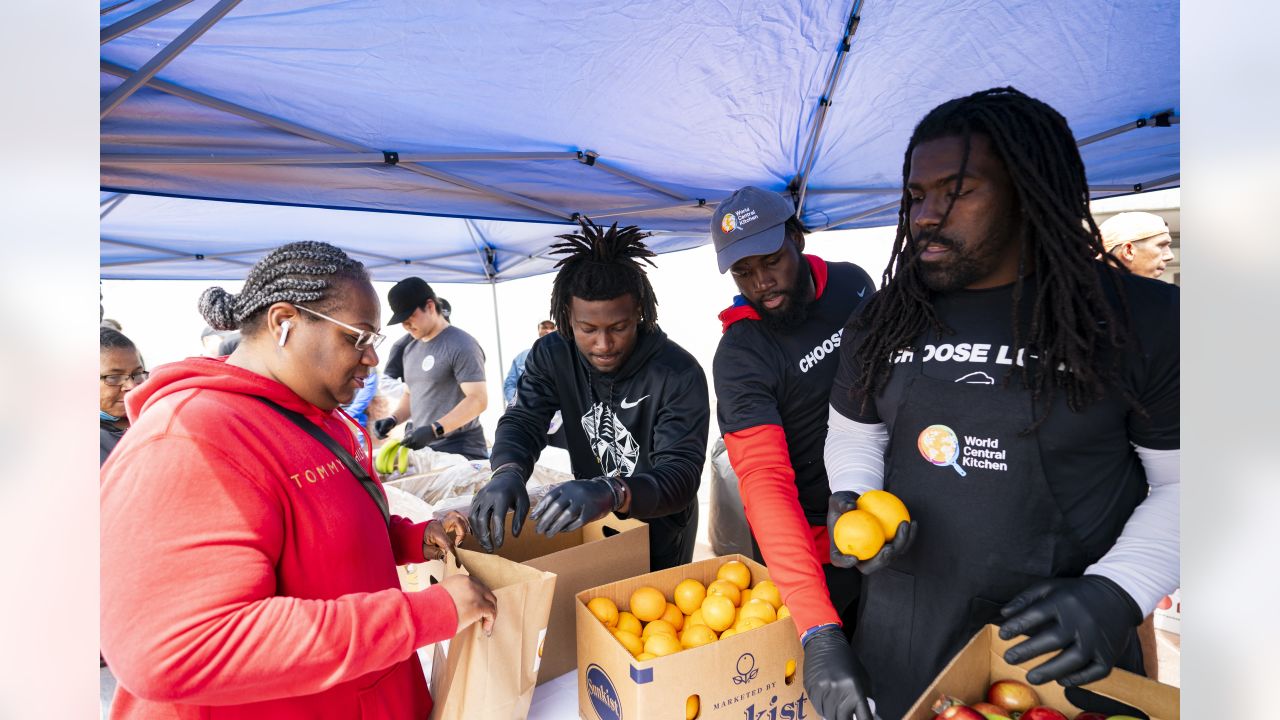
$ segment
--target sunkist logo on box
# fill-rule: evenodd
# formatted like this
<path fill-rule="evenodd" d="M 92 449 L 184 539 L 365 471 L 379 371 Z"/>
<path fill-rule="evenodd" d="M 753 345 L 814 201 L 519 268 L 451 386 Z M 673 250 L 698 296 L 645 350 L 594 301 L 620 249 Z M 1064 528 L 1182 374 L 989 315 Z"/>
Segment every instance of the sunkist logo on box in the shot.
<path fill-rule="evenodd" d="M 601 720 L 621 720 L 622 716 L 621 704 L 614 685 L 608 676 L 601 667 L 592 663 L 587 669 L 586 678 L 587 691 L 594 709 Z"/>
<path fill-rule="evenodd" d="M 718 711 L 745 702 L 750 702 L 743 710 L 743 720 L 803 720 L 812 716 L 806 714 L 807 697 L 802 691 L 799 697 L 792 701 L 779 704 L 779 697 L 776 693 L 770 694 L 776 687 L 776 681 L 767 683 L 739 694 L 712 703 L 712 709 Z M 746 685 L 760 675 L 754 656 L 749 652 L 740 656 L 735 664 L 735 671 L 731 679 L 735 685 Z M 763 701 L 766 696 L 769 698 L 767 703 Z"/>

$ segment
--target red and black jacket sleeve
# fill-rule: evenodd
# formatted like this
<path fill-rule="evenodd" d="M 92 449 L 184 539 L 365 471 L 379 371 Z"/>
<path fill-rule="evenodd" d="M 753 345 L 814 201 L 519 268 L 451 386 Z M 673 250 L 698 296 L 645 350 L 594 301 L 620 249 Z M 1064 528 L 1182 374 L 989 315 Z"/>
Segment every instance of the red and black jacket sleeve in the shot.
<path fill-rule="evenodd" d="M 826 559 L 826 529 L 810 526 L 802 509 L 777 400 L 780 391 L 781 359 L 771 357 L 763 343 L 752 342 L 753 328 L 730 328 L 717 348 L 713 368 L 717 404 L 717 416 L 731 463 L 738 477 L 746 516 L 770 572 L 801 633 L 815 625 L 841 622 L 830 600 L 822 565 Z"/>

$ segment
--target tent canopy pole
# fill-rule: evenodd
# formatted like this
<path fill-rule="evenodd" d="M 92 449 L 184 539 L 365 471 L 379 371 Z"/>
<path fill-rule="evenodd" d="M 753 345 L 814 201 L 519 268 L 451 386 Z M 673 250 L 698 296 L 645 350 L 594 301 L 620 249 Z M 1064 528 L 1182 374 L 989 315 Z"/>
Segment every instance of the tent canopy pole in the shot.
<path fill-rule="evenodd" d="M 219 2 L 151 59 L 102 100 L 99 119 L 103 118 L 146 83 L 238 4 L 240 0 L 221 0 Z"/>

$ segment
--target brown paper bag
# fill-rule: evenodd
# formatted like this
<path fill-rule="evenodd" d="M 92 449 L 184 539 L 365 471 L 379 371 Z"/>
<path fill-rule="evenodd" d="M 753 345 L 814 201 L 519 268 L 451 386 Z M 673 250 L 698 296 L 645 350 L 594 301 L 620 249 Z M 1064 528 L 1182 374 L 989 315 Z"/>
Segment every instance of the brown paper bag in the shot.
<path fill-rule="evenodd" d="M 495 555 L 459 550 L 460 570 L 450 558 L 445 561 L 445 575 L 468 573 L 495 593 L 497 600 L 497 616 L 491 636 L 485 637 L 480 623 L 475 623 L 447 642 L 438 644 L 435 649 L 430 685 L 434 703 L 433 720 L 510 720 L 527 716 L 537 679 L 556 579 L 555 574 L 531 568 Z"/>

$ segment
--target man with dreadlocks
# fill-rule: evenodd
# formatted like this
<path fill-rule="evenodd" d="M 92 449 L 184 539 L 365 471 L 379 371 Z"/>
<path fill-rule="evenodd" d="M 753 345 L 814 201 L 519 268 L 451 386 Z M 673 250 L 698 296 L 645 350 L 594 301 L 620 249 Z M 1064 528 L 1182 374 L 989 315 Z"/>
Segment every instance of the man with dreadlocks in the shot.
<path fill-rule="evenodd" d="M 389 514 L 385 492 L 374 477 L 369 443 L 339 406 L 351 401 L 378 360 L 380 302 L 363 266 L 330 244 L 298 241 L 275 249 L 253 266 L 238 296 L 211 287 L 201 296 L 200 311 L 214 329 L 243 331 L 242 341 L 228 358 L 193 358 L 163 366 L 124 398 L 131 427 L 101 469 L 101 641 L 103 654 L 120 682 L 112 706 L 112 718 L 231 717 L 253 719 L 425 718 L 433 705 L 415 649 L 447 639 L 477 620 L 489 631 L 497 610 L 494 594 L 467 576 L 453 576 L 422 592 L 402 592 L 395 565 L 443 557 L 466 528 L 463 517 L 420 523 Z"/>
<path fill-rule="evenodd" d="M 804 252 L 805 233 L 791 203 L 778 193 L 750 186 L 735 191 L 716 208 L 711 227 L 720 272 L 729 272 L 741 294 L 719 315 L 724 331 L 716 351 L 713 370 L 717 401 L 717 417 L 731 465 L 739 478 L 740 492 L 758 557 L 762 554 L 804 641 L 821 627 L 853 630 L 862 575 L 848 563 L 832 565 L 826 523 L 830 491 L 823 460 L 830 390 L 836 370 L 843 329 L 852 313 L 874 293 L 874 283 L 863 269 L 850 263 L 830 263 Z M 898 544 L 910 542 L 910 527 L 899 534 Z M 822 670 L 806 661 L 806 677 Z"/>
<path fill-rule="evenodd" d="M 561 235 L 552 252 L 562 255 L 552 290 L 551 313 L 557 329 L 533 343 L 517 386 L 515 401 L 498 422 L 491 462 L 494 469 L 490 482 L 474 498 L 470 513 L 478 542 L 489 552 L 502 545 L 506 514 L 512 510 L 511 533 L 519 535 L 530 506 L 525 483 L 548 440 L 546 428 L 557 410 L 562 411 L 574 479 L 549 491 L 530 515 L 545 536 L 572 530 L 611 513 L 644 520 L 650 524 L 651 569 L 664 569 L 691 561 L 697 526 L 697 492 L 707 446 L 709 403 L 705 374 L 691 354 L 669 339 L 657 325 L 657 301 L 642 264 L 655 255 L 641 241 L 647 235 L 634 226 L 604 230 L 583 218 L 580 233 Z"/>
<path fill-rule="evenodd" d="M 1178 289 L 1131 274 L 1105 253 L 1090 211 L 1085 169 L 1067 121 L 1051 107 L 1011 88 L 997 88 L 946 102 L 928 113 L 916 127 L 904 158 L 904 188 L 895 247 L 880 291 L 849 324 L 833 394 L 825 459 L 833 492 L 829 523 L 867 490 L 883 487 L 902 498 L 918 526 L 915 542 L 867 578 L 852 650 L 837 633 L 820 637 L 823 663 L 835 669 L 809 693 L 824 717 L 871 719 L 864 700 L 869 693 L 882 717 L 900 717 L 946 662 L 986 623 L 998 623 L 1002 639 L 1028 635 L 1004 654 L 1011 664 L 1046 656 L 1026 677 L 1033 685 L 1057 680 L 1077 706 L 1111 712 L 1098 698 L 1073 687 L 1105 677 L 1115 665 L 1141 673 L 1142 663 L 1134 629 L 1164 595 L 1177 587 L 1179 551 L 1179 400 Z"/>

